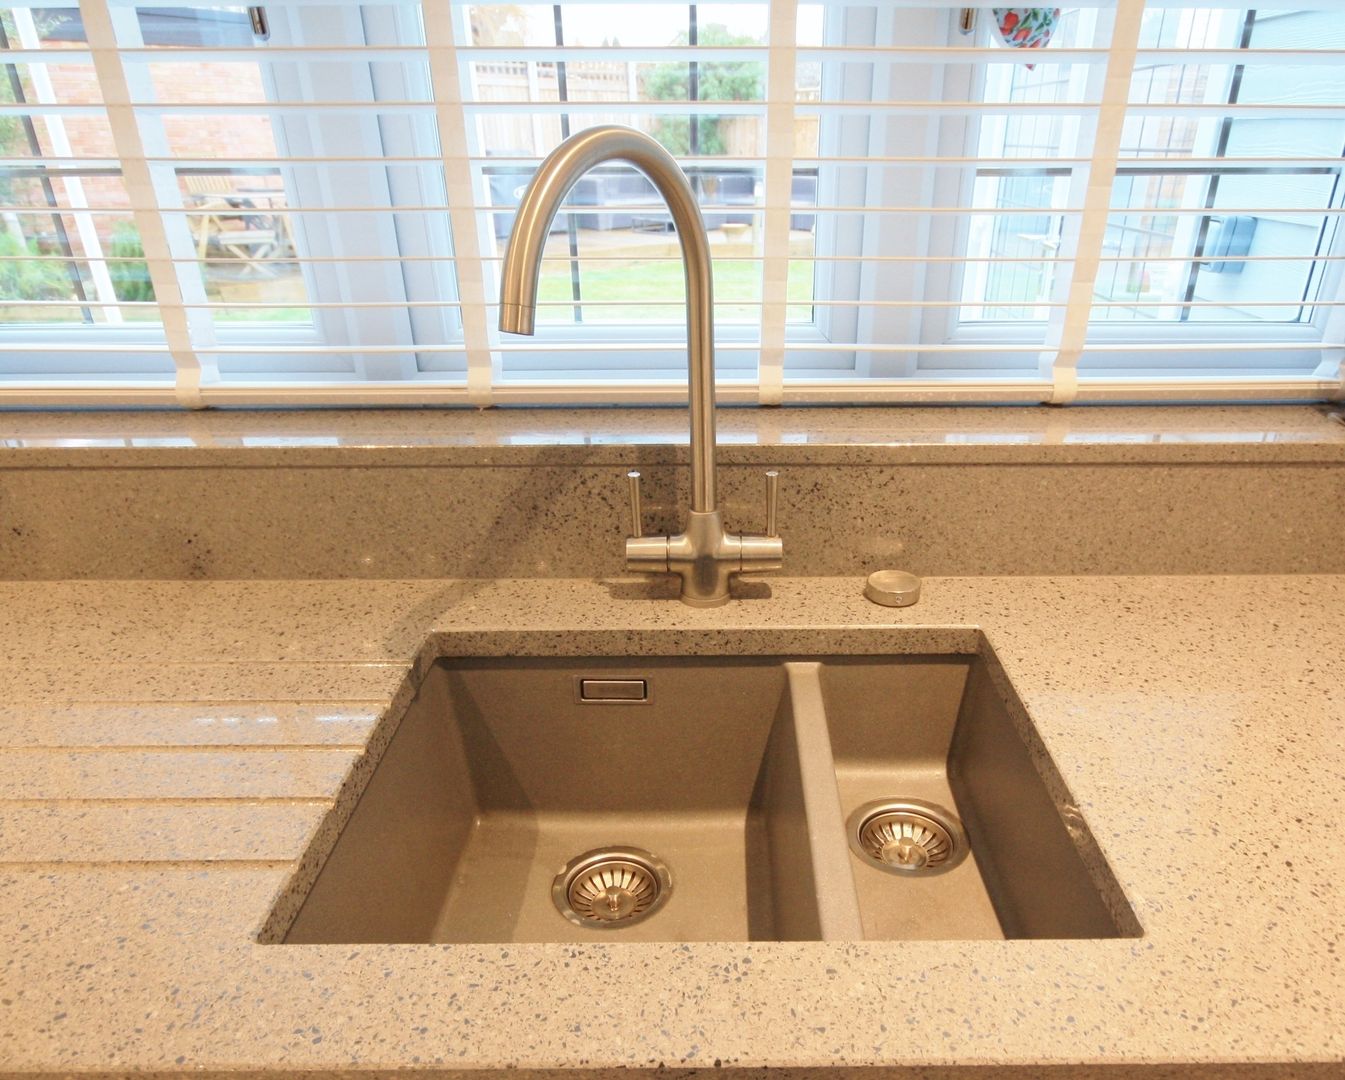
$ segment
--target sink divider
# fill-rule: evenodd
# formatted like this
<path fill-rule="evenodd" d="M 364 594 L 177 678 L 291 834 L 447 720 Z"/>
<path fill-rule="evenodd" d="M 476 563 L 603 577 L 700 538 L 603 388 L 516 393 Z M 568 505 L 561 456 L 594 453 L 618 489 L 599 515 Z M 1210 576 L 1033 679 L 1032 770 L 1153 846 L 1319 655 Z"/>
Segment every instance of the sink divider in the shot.
<path fill-rule="evenodd" d="M 836 774 L 836 768 L 820 679 L 820 662 L 787 662 L 784 666 L 787 674 L 794 741 L 822 941 L 862 940 L 864 936 Z"/>

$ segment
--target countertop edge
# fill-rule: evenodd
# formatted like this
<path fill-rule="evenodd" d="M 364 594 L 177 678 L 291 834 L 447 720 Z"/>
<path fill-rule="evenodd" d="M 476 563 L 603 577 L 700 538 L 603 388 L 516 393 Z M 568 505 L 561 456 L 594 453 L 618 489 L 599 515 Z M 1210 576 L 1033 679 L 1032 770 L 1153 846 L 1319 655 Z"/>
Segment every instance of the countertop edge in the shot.
<path fill-rule="evenodd" d="M 686 418 L 681 409 L 530 410 L 476 412 L 405 410 L 166 413 L 0 413 L 0 469 L 80 468 L 303 467 L 507 467 L 683 464 L 688 458 Z M 1337 463 L 1345 461 L 1345 421 L 1338 410 L 1321 406 L 1182 407 L 935 409 L 895 408 L 718 410 L 718 457 L 723 464 L 856 465 L 961 464 L 1194 464 Z"/>

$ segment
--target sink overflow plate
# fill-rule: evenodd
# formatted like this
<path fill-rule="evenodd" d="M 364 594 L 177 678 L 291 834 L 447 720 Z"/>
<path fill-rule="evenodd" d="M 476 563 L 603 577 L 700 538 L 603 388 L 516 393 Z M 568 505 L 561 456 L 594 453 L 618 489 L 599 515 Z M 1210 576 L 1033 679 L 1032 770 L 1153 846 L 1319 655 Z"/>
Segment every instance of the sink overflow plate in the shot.
<path fill-rule="evenodd" d="M 576 702 L 582 704 L 647 704 L 652 702 L 652 687 L 649 679 L 625 679 L 586 677 L 574 677 L 574 697 Z"/>

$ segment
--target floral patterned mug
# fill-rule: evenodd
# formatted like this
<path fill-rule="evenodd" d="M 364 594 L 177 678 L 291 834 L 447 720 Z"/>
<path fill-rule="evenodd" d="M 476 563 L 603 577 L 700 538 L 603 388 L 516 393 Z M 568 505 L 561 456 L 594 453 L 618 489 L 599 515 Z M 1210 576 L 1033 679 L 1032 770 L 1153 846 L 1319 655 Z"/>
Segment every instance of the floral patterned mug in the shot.
<path fill-rule="evenodd" d="M 1010 47 L 1034 49 L 1043 48 L 1049 43 L 1060 16 L 1061 8 L 996 8 L 992 9 L 997 31 L 1004 44 Z M 1036 65 L 1028 65 L 1030 69 Z"/>

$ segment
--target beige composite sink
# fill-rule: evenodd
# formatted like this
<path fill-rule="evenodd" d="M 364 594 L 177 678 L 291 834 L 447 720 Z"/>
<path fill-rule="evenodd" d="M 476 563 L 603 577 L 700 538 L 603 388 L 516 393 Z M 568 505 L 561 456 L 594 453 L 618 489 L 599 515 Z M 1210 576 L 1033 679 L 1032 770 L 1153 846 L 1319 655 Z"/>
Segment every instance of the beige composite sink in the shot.
<path fill-rule="evenodd" d="M 323 866 L 282 940 L 288 943 L 344 943 L 1067 938 L 1137 936 L 1139 926 L 994 658 L 983 643 L 979 654 L 772 658 L 443 659 L 432 666 L 332 849 L 312 853 Z"/>

